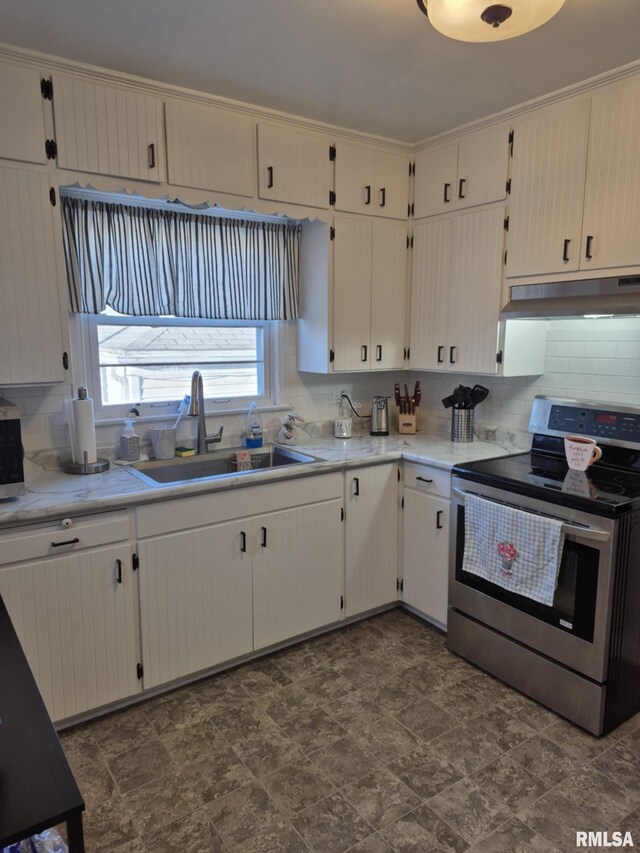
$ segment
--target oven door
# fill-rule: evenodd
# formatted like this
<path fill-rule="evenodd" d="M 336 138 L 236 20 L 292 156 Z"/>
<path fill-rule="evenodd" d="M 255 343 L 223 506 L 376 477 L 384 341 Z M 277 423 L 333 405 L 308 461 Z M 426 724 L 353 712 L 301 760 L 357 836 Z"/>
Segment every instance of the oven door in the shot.
<path fill-rule="evenodd" d="M 612 557 L 615 545 L 615 521 L 590 515 L 538 500 L 469 482 L 455 475 L 453 479 L 451 561 L 449 591 L 449 606 L 516 641 L 601 683 L 606 680 L 613 571 Z M 465 494 L 471 494 L 515 508 L 563 520 L 565 539 L 553 607 L 546 606 L 462 570 L 465 542 Z"/>

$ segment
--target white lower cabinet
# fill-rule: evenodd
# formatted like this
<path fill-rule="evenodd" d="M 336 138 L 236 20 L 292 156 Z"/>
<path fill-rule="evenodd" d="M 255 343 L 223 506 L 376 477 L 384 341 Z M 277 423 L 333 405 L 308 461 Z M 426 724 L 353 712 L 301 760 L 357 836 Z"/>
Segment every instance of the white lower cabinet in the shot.
<path fill-rule="evenodd" d="M 52 720 L 59 721 L 133 695 L 141 690 L 137 674 L 138 651 L 135 576 L 132 571 L 131 550 L 128 541 L 103 547 L 84 549 L 86 531 L 81 524 L 65 532 L 49 527 L 46 545 L 38 530 L 3 533 L 0 546 L 7 555 L 24 548 L 25 554 L 44 545 L 42 558 L 0 565 L 0 591 Z M 51 543 L 76 539 L 80 540 L 54 549 Z M 88 540 L 96 530 L 87 532 Z M 58 550 L 70 552 L 58 555 Z"/>
<path fill-rule="evenodd" d="M 346 616 L 352 616 L 397 600 L 398 562 L 399 468 L 397 462 L 360 468 L 347 473 L 345 481 L 346 533 Z"/>
<path fill-rule="evenodd" d="M 344 561 L 340 498 L 315 504 L 268 514 L 254 520 L 253 596 L 254 646 L 256 650 L 337 621 L 342 617 L 342 596 Z"/>
<path fill-rule="evenodd" d="M 252 622 L 252 556 L 249 549 L 250 525 L 244 521 L 235 521 L 149 539 L 140 543 L 138 548 L 144 678 L 145 688 L 153 687 L 251 652 L 253 647 Z"/>
<path fill-rule="evenodd" d="M 447 616 L 449 557 L 450 499 L 442 495 L 449 493 L 450 474 L 437 469 L 431 470 L 425 466 L 406 465 L 405 472 L 403 530 L 403 599 L 405 603 L 441 626 L 446 626 Z"/>
<path fill-rule="evenodd" d="M 137 509 L 141 631 L 145 689 L 177 680 L 342 619 L 343 614 L 344 560 L 342 510 L 342 475 L 331 474 L 180 499 Z"/>

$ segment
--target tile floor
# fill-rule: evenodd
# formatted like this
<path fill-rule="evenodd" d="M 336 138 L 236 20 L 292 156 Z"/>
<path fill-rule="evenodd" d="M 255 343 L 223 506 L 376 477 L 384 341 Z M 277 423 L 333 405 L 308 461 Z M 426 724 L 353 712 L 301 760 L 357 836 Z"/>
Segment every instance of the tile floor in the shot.
<path fill-rule="evenodd" d="M 508 853 L 575 851 L 575 830 L 632 830 L 640 844 L 640 715 L 603 740 L 592 738 L 446 651 L 443 636 L 399 608 L 62 734 L 62 741 L 87 804 L 85 831 L 88 852 L 215 853 L 225 851 L 292 853 L 299 851 L 378 853 L 389 851 Z"/>

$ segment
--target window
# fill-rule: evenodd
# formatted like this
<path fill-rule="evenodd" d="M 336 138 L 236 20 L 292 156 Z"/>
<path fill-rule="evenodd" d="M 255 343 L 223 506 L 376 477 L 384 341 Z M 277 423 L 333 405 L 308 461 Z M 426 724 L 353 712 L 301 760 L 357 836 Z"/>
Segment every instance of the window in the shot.
<path fill-rule="evenodd" d="M 100 315 L 84 315 L 81 320 L 88 372 L 92 379 L 92 392 L 97 416 L 104 419 L 120 418 L 135 404 L 145 416 L 176 413 L 179 403 L 190 390 L 191 376 L 194 370 L 202 372 L 207 408 L 220 412 L 245 409 L 251 399 L 261 406 L 276 405 L 277 396 L 273 362 L 277 324 L 265 321 L 212 321 L 167 317 L 128 317 L 108 309 Z"/>

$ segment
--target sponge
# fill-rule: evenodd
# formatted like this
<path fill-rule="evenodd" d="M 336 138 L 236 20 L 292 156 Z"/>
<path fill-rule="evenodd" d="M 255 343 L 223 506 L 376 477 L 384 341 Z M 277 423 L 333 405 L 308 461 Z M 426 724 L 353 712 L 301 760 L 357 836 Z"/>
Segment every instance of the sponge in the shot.
<path fill-rule="evenodd" d="M 196 454 L 195 448 L 183 447 L 176 447 L 175 451 L 175 455 L 179 457 L 188 457 L 192 456 Z"/>

